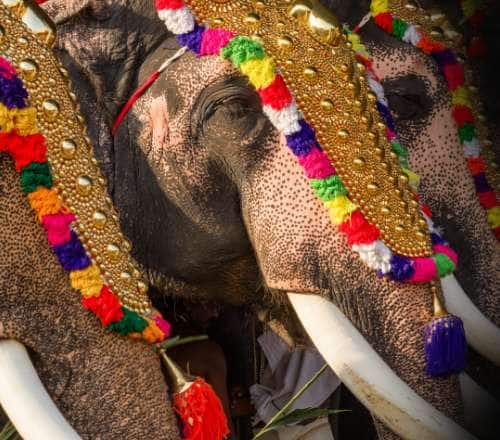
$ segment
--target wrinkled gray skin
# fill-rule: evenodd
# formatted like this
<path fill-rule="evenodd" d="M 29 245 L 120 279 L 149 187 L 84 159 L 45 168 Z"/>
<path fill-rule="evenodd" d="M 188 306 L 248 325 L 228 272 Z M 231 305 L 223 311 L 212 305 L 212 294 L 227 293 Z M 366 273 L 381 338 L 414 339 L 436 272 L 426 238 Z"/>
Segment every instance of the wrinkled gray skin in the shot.
<path fill-rule="evenodd" d="M 330 224 L 322 206 L 314 197 L 302 172 L 262 113 L 256 94 L 226 65 L 213 58 L 201 59 L 186 55 L 169 69 L 134 108 L 113 142 L 110 133 L 111 122 L 133 89 L 177 49 L 176 43 L 167 37 L 163 25 L 156 19 L 150 0 L 82 1 L 49 0 L 44 6 L 59 24 L 58 54 L 69 69 L 109 184 L 111 193 L 121 213 L 124 230 L 133 242 L 136 256 L 148 271 L 152 281 L 170 295 L 242 304 L 262 300 L 254 295 L 261 283 L 276 301 L 284 301 L 283 293 L 290 290 L 323 295 L 336 303 L 398 375 L 428 401 L 460 423 L 462 416 L 461 401 L 456 378 L 434 380 L 424 377 L 421 349 L 421 329 L 431 315 L 431 296 L 426 286 L 402 286 L 377 279 L 347 247 L 344 240 Z M 392 434 L 379 424 L 380 436 L 392 439 Z"/>

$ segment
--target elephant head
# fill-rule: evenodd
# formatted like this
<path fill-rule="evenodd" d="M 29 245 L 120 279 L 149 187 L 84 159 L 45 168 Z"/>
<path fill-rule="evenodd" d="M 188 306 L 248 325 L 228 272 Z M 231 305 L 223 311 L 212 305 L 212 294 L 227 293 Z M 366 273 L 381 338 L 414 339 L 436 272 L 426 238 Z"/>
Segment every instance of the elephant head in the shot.
<path fill-rule="evenodd" d="M 153 19 L 152 5 L 145 1 L 115 1 L 100 9 L 90 1 L 66 10 L 68 3 L 50 0 L 46 7 L 60 23 L 59 53 L 76 85 L 89 126 L 110 181 L 111 193 L 121 213 L 124 230 L 134 243 L 137 257 L 168 293 L 240 303 L 255 300 L 255 289 L 263 282 L 273 300 L 284 303 L 287 293 L 296 292 L 302 295 L 292 297 L 297 308 L 318 313 L 317 298 L 326 298 L 329 303 L 321 303 L 321 323 L 340 322 L 335 328 L 324 327 L 328 337 L 313 336 L 318 346 L 345 348 L 329 359 L 340 368 L 343 378 L 358 387 L 366 404 L 393 430 L 402 435 L 416 437 L 423 432 L 427 435 L 468 436 L 461 429 L 428 403 L 457 421 L 461 418 L 460 397 L 456 377 L 437 380 L 426 378 L 423 372 L 421 329 L 430 317 L 433 302 L 427 285 L 412 286 L 380 280 L 350 252 L 344 240 L 332 226 L 322 206 L 314 196 L 304 176 L 278 134 L 263 114 L 256 94 L 236 72 L 213 57 L 203 59 L 186 54 L 160 78 L 134 108 L 112 142 L 110 134 L 111 121 L 133 86 L 119 80 L 120 87 L 115 89 L 116 78 L 123 78 L 139 67 L 138 82 L 142 82 L 178 48 L 172 39 L 167 40 L 159 22 Z M 138 31 L 131 33 L 121 27 L 124 21 Z M 341 341 L 356 341 L 348 351 Z M 133 27 L 138 16 L 144 20 L 142 26 Z M 398 382 L 396 394 L 386 385 Z M 342 321 L 338 309 L 348 318 Z M 415 413 L 423 417 L 416 422 Z"/>
<path fill-rule="evenodd" d="M 52 57 L 34 35 L 27 32 L 22 37 L 30 43 L 29 56 L 19 49 L 16 33 L 25 32 L 19 21 L 0 4 L 0 21 L 6 37 L 2 44 L 1 73 L 0 210 L 0 290 L 2 297 L 0 309 L 0 398 L 2 405 L 24 438 L 141 438 L 158 435 L 162 438 L 178 439 L 177 421 L 168 401 L 166 384 L 157 355 L 151 347 L 104 330 L 82 305 L 76 290 L 84 264 L 72 267 L 71 284 L 67 273 L 72 252 L 84 249 L 63 218 L 74 221 L 74 216 L 63 206 L 61 186 L 63 175 L 51 172 L 47 163 L 47 147 L 52 160 L 59 147 L 53 136 L 62 127 L 68 137 L 71 132 L 71 120 L 77 116 L 68 109 L 69 93 Z M 35 104 L 40 101 L 45 103 L 43 108 L 55 110 L 57 106 L 55 101 L 47 101 L 48 94 L 66 110 L 66 126 L 61 119 L 57 121 Z M 36 82 L 52 72 L 50 83 Z M 64 205 L 77 209 L 65 195 Z M 90 264 L 89 257 L 81 253 L 82 263 Z M 23 346 L 29 350 L 36 372 L 33 368 Z M 50 399 L 38 379 L 37 372 L 48 391 Z M 77 148 L 85 145 L 77 143 L 72 152 L 78 156 Z M 57 178 L 56 186 L 52 186 L 54 174 Z M 63 421 L 66 417 L 72 428 Z"/>

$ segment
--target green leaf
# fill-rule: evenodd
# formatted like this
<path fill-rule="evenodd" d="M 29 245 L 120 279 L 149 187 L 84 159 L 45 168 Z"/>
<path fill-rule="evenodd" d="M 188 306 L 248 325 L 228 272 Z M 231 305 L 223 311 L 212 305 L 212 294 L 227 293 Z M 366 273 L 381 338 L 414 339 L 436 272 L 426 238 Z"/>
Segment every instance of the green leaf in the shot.
<path fill-rule="evenodd" d="M 265 432 L 277 429 L 280 427 L 285 426 L 296 424 L 309 420 L 325 417 L 332 414 L 336 414 L 344 412 L 348 412 L 350 410 L 337 410 L 325 408 L 307 408 L 305 409 L 298 409 L 291 412 L 278 418 L 266 427 Z"/>

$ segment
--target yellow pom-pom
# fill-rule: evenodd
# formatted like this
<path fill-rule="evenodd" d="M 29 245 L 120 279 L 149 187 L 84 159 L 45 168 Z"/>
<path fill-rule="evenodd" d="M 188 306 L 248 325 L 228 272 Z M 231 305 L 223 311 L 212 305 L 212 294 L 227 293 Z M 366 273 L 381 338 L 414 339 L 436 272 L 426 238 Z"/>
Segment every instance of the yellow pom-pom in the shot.
<path fill-rule="evenodd" d="M 4 105 L 0 103 L 0 130 L 3 132 L 7 133 L 13 130 L 14 126 L 14 120 L 12 112 Z"/>
<path fill-rule="evenodd" d="M 409 184 L 414 188 L 418 188 L 418 186 L 420 182 L 420 176 L 419 176 L 410 170 L 406 168 L 402 168 L 403 173 L 407 176 L 409 180 Z"/>
<path fill-rule="evenodd" d="M 338 225 L 344 222 L 349 215 L 357 209 L 357 206 L 353 203 L 344 195 L 333 198 L 333 200 L 325 202 L 324 206 L 329 210 L 330 218 L 333 224 Z"/>
<path fill-rule="evenodd" d="M 375 16 L 381 13 L 386 12 L 389 10 L 389 1 L 387 0 L 372 0 L 370 8 L 372 15 Z"/>
<path fill-rule="evenodd" d="M 266 56 L 262 59 L 253 59 L 245 62 L 240 65 L 241 72 L 246 75 L 253 86 L 257 89 L 265 88 L 272 83 L 276 75 L 276 71 L 274 62 L 270 57 Z"/>
<path fill-rule="evenodd" d="M 38 132 L 36 121 L 36 108 L 25 108 L 23 109 L 17 109 L 14 118 L 15 129 L 16 128 L 20 135 L 25 136 L 34 134 Z"/>
<path fill-rule="evenodd" d="M 466 91 L 465 87 L 461 86 L 451 92 L 452 98 L 452 104 L 456 106 L 459 105 L 465 106 L 469 106 L 470 108 L 470 102 L 469 102 L 467 90 Z"/>
<path fill-rule="evenodd" d="M 487 216 L 488 222 L 490 225 L 492 229 L 494 229 L 498 227 L 500 227 L 500 206 L 497 206 L 487 210 Z"/>
<path fill-rule="evenodd" d="M 99 268 L 95 264 L 91 264 L 88 268 L 78 271 L 74 271 L 70 273 L 70 278 L 71 286 L 75 289 L 80 291 L 84 297 L 96 297 L 100 294 L 103 284 L 101 277 Z"/>

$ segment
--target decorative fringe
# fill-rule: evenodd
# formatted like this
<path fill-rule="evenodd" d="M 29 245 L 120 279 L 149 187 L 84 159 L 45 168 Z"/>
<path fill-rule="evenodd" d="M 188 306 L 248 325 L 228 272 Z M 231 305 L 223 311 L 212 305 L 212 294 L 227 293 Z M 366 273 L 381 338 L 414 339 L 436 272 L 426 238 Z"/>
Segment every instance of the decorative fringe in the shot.
<path fill-rule="evenodd" d="M 461 319 L 448 313 L 442 304 L 438 296 L 436 287 L 432 286 L 434 305 L 434 317 L 424 330 L 425 343 L 426 373 L 433 377 L 440 377 L 461 372 L 465 367 L 466 363 L 467 345 L 464 328 Z"/>
<path fill-rule="evenodd" d="M 227 419 L 220 401 L 212 387 L 201 378 L 197 378 L 193 381 L 188 381 L 180 369 L 166 354 L 165 349 L 160 349 L 159 353 L 167 369 L 173 380 L 174 395 L 173 400 L 175 410 L 183 422 L 183 438 L 187 440 L 221 440 L 230 434 Z"/>

